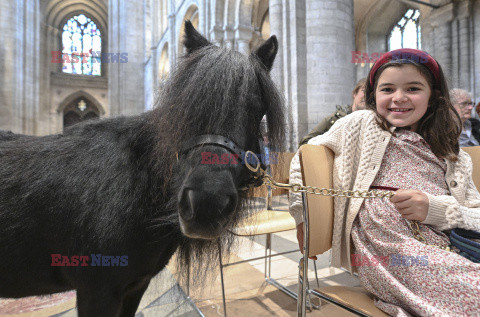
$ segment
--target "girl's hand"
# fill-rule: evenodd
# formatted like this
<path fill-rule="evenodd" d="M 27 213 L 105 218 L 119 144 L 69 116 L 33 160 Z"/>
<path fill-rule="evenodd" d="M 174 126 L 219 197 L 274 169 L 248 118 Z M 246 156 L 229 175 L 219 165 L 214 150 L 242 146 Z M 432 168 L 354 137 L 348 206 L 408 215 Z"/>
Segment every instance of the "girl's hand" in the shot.
<path fill-rule="evenodd" d="M 429 201 L 427 195 L 421 191 L 417 190 L 406 190 L 400 189 L 396 191 L 394 196 L 390 198 L 390 200 L 402 216 L 404 218 L 410 220 L 424 221 L 427 217 L 429 206 Z"/>

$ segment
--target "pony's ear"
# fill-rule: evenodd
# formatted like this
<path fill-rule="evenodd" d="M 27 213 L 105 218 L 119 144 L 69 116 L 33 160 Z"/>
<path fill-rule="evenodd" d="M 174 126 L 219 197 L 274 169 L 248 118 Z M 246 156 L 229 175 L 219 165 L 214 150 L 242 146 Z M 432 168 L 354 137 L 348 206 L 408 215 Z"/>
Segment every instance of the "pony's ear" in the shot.
<path fill-rule="evenodd" d="M 185 35 L 183 43 L 185 45 L 188 54 L 202 47 L 204 47 L 212 44 L 197 31 L 189 20 L 185 20 Z"/>
<path fill-rule="evenodd" d="M 256 55 L 260 59 L 267 69 L 269 71 L 272 69 L 273 63 L 278 50 L 278 43 L 277 39 L 275 35 L 273 35 L 252 53 Z"/>

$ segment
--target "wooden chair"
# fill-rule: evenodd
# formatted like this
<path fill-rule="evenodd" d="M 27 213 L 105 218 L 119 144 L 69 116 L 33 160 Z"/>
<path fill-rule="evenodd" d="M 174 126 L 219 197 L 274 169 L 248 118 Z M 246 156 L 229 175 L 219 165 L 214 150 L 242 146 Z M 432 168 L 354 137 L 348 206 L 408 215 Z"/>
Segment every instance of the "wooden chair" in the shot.
<path fill-rule="evenodd" d="M 479 191 L 480 191 L 480 146 L 475 146 L 471 147 L 464 147 L 461 149 L 468 153 L 471 157 L 473 165 L 473 170 L 472 175 L 473 181 Z"/>
<path fill-rule="evenodd" d="M 277 256 L 295 252 L 300 252 L 298 248 L 291 250 L 274 254 L 272 256 L 272 234 L 285 231 L 296 229 L 295 221 L 288 211 L 288 204 L 281 208 L 273 208 L 272 197 L 289 194 L 287 190 L 273 189 L 262 186 L 255 189 L 254 196 L 260 198 L 266 197 L 266 207 L 244 221 L 231 232 L 236 235 L 242 237 L 249 237 L 261 235 L 266 235 L 265 255 L 259 257 L 223 264 L 222 257 L 220 253 L 220 272 L 224 313 L 226 317 L 226 302 L 224 285 L 223 268 L 229 266 L 260 259 L 265 259 L 265 281 L 273 285 L 292 297 L 296 299 L 297 295 L 289 289 L 279 283 L 271 277 L 271 258 Z M 289 175 L 290 162 L 295 153 L 279 153 L 277 164 L 272 164 L 270 167 L 271 174 L 275 180 L 284 183 L 288 183 Z"/>
<path fill-rule="evenodd" d="M 305 232 L 304 245 L 304 256 L 300 263 L 299 282 L 299 294 L 297 302 L 298 316 L 304 317 L 307 304 L 307 296 L 314 295 L 328 302 L 332 303 L 360 316 L 388 316 L 374 305 L 373 296 L 361 287 L 328 286 L 315 289 L 307 289 L 308 278 L 303 278 L 308 273 L 308 257 L 321 254 L 331 249 L 332 241 L 334 211 L 333 206 L 333 197 L 303 194 Z M 334 155 L 332 151 L 326 147 L 306 144 L 300 148 L 300 160 L 304 185 L 314 186 L 324 188 L 333 188 L 333 167 Z"/>
<path fill-rule="evenodd" d="M 305 233 L 304 257 L 300 263 L 298 308 L 298 316 L 305 316 L 306 302 L 306 296 L 310 294 L 341 307 L 360 316 L 388 316 L 373 304 L 373 296 L 361 287 L 352 287 L 334 286 L 324 287 L 312 290 L 306 288 L 308 283 L 303 283 L 303 276 L 307 276 L 308 265 L 302 265 L 307 257 L 327 252 L 331 247 L 333 228 L 333 197 L 303 194 Z M 334 153 L 325 146 L 303 145 L 300 150 L 300 160 L 304 185 L 328 188 L 333 188 L 333 165 Z M 480 146 L 461 148 L 471 156 L 473 164 L 472 178 L 476 186 L 480 191 Z"/>

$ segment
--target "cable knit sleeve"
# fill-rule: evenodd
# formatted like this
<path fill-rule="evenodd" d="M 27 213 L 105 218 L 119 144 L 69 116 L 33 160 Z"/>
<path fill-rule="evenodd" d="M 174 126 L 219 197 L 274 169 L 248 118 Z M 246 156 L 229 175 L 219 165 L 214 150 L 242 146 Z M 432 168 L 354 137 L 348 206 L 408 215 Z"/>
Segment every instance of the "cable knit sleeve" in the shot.
<path fill-rule="evenodd" d="M 331 149 L 335 154 L 336 158 L 341 152 L 341 147 L 345 133 L 345 129 L 350 125 L 349 123 L 353 120 L 358 120 L 364 116 L 365 116 L 365 111 L 356 111 L 356 112 L 340 119 L 325 133 L 309 140 L 308 144 L 319 145 L 324 145 Z M 303 210 L 302 195 L 299 193 L 290 192 L 289 198 L 290 204 L 289 210 L 297 225 L 303 222 Z M 298 150 L 291 162 L 290 169 L 289 184 L 302 184 L 301 166 L 300 166 Z"/>
<path fill-rule="evenodd" d="M 427 216 L 423 223 L 432 225 L 441 230 L 446 230 L 456 228 L 461 228 L 471 230 L 480 231 L 480 195 L 472 179 L 472 163 L 470 157 L 467 155 L 461 171 L 465 178 L 464 187 L 464 200 L 462 204 L 453 196 L 444 195 L 440 196 L 434 196 L 427 193 L 429 201 L 429 208 Z"/>

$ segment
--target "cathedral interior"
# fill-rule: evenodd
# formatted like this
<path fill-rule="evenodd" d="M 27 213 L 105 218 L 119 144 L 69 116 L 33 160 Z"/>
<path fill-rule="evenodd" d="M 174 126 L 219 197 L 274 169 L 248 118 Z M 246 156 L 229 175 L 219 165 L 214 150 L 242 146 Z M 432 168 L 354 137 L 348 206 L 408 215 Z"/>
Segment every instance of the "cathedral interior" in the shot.
<path fill-rule="evenodd" d="M 300 1 L 264 0 L 181 1 L 177 0 L 114 1 L 98 0 L 37 0 L 23 1 L 5 0 L 0 3 L 1 25 L 0 69 L 2 73 L 0 89 L 0 129 L 31 135 L 43 135 L 61 132 L 64 127 L 81 120 L 121 115 L 137 114 L 153 108 L 155 98 L 170 70 L 182 54 L 183 21 L 187 19 L 214 44 L 234 49 L 247 54 L 263 40 L 274 34 L 281 42 L 272 75 L 279 88 L 284 94 L 288 109 L 288 139 L 291 149 L 316 123 L 335 110 L 335 106 L 351 104 L 351 92 L 357 80 L 366 76 L 376 55 L 400 47 L 420 48 L 432 54 L 443 66 L 451 88 L 461 88 L 470 92 L 476 100 L 480 95 L 480 44 L 475 35 L 480 33 L 480 2 L 472 0 L 440 0 L 422 1 L 378 0 L 304 0 Z"/>
<path fill-rule="evenodd" d="M 287 148 L 293 152 L 303 136 L 337 107 L 352 104 L 352 90 L 358 80 L 366 76 L 376 57 L 391 50 L 403 47 L 416 48 L 429 52 L 442 65 L 450 88 L 461 88 L 470 92 L 476 105 L 480 99 L 480 0 L 226 0 L 1 0 L 0 8 L 0 130 L 37 136 L 61 133 L 65 127 L 86 120 L 96 120 L 107 117 L 135 115 L 154 109 L 156 97 L 177 61 L 185 52 L 182 42 L 185 20 L 190 20 L 198 31 L 214 44 L 247 54 L 273 34 L 279 39 L 279 49 L 271 76 L 287 102 Z M 295 316 L 295 303 L 289 312 L 266 310 L 257 316 Z M 282 299 L 263 297 L 262 306 L 272 303 L 280 307 Z M 217 316 L 209 301 L 204 299 L 205 315 Z M 284 236 L 284 240 L 291 244 L 295 236 Z M 152 312 L 141 316 L 158 316 Z"/>

